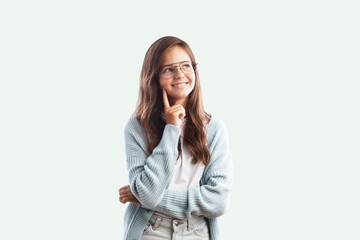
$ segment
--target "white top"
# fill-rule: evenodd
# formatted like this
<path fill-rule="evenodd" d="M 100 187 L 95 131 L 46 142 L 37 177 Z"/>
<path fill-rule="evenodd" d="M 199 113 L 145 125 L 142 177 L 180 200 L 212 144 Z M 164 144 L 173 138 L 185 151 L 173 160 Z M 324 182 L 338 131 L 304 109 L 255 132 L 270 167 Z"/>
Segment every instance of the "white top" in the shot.
<path fill-rule="evenodd" d="M 185 190 L 192 187 L 199 186 L 200 184 L 200 180 L 205 169 L 205 165 L 201 162 L 194 164 L 192 162 L 193 157 L 191 155 L 187 147 L 183 145 L 183 129 L 184 121 L 181 126 L 182 130 L 180 137 L 180 141 L 181 145 L 182 153 L 179 158 L 178 158 L 174 168 L 172 179 L 168 188 L 175 190 Z"/>

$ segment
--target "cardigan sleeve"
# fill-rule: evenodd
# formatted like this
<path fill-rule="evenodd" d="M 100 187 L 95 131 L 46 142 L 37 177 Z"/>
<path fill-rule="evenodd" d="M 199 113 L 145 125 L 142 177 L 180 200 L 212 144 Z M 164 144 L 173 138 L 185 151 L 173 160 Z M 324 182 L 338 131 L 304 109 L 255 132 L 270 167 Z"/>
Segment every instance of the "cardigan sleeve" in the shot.
<path fill-rule="evenodd" d="M 229 206 L 229 194 L 232 184 L 233 167 L 232 162 L 232 156 L 229 149 L 229 143 L 227 131 L 224 125 L 220 124 L 218 128 L 214 130 L 215 135 L 210 146 L 211 158 L 209 163 L 204 172 L 201 186 L 190 188 L 186 190 L 171 190 L 167 189 L 158 205 L 154 208 L 152 210 L 161 212 L 170 216 L 180 219 L 186 219 L 193 215 L 204 216 L 208 218 L 215 218 L 225 213 Z"/>
<path fill-rule="evenodd" d="M 137 119 L 133 118 L 126 124 L 124 129 L 125 147 L 126 159 L 131 190 L 133 194 L 141 203 L 146 208 L 151 208 L 157 205 L 164 195 L 166 187 L 170 181 L 171 174 L 177 158 L 178 154 L 177 146 L 181 130 L 179 127 L 173 125 L 167 124 L 163 132 L 162 138 L 157 147 L 155 147 L 151 155 L 148 155 L 146 150 L 147 138 L 140 125 Z"/>

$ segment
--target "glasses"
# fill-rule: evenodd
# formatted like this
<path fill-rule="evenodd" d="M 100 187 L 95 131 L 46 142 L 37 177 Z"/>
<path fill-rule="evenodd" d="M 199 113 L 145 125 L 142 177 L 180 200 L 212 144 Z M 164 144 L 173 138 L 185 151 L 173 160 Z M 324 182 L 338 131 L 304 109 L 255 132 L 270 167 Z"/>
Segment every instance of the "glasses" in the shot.
<path fill-rule="evenodd" d="M 167 79 L 172 78 L 174 75 L 176 71 L 176 68 L 178 68 L 186 75 L 191 74 L 194 72 L 194 68 L 193 67 L 197 64 L 193 65 L 186 61 L 187 62 L 182 62 L 178 63 L 177 62 L 175 66 L 169 65 L 161 66 L 160 69 L 159 74 L 160 78 Z"/>

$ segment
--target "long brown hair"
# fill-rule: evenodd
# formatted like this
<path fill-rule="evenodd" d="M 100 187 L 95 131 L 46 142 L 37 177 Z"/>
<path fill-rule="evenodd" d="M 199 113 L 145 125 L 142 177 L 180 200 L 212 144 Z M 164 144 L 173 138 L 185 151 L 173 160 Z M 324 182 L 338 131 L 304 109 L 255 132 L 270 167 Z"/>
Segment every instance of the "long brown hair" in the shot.
<path fill-rule="evenodd" d="M 163 106 L 162 90 L 160 86 L 158 71 L 166 50 L 174 46 L 180 46 L 186 51 L 189 56 L 194 67 L 195 75 L 195 85 L 193 91 L 189 94 L 188 99 L 186 113 L 186 121 L 184 127 L 184 134 L 183 139 L 185 144 L 193 157 L 193 163 L 202 162 L 206 165 L 209 161 L 210 157 L 210 153 L 207 144 L 207 140 L 205 126 L 210 120 L 210 116 L 205 112 L 202 101 L 202 97 L 198 71 L 196 65 L 195 57 L 189 45 L 184 41 L 176 37 L 171 36 L 167 36 L 159 39 L 152 44 L 145 55 L 141 72 L 140 83 L 139 96 L 135 114 L 148 137 L 149 142 L 148 149 L 149 155 L 153 150 L 157 146 L 161 139 L 166 123 L 163 118 Z"/>

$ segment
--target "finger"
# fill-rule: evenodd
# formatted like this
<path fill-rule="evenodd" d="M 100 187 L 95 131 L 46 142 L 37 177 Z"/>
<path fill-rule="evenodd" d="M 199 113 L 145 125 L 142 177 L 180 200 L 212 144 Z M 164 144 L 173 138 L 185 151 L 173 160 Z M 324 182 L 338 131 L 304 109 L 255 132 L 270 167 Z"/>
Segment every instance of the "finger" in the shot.
<path fill-rule="evenodd" d="M 130 185 L 126 185 L 122 187 L 118 190 L 120 191 L 124 189 L 126 189 L 130 187 Z"/>
<path fill-rule="evenodd" d="M 125 194 L 120 194 L 119 197 L 121 198 L 125 198 L 132 197 L 132 195 L 127 193 Z"/>
<path fill-rule="evenodd" d="M 179 115 L 179 119 L 184 120 L 186 116 L 185 113 L 180 113 Z"/>
<path fill-rule="evenodd" d="M 174 105 L 169 108 L 167 110 L 168 113 L 174 113 L 182 111 L 184 112 L 185 111 L 183 107 L 180 105 Z"/>
<path fill-rule="evenodd" d="M 131 202 L 137 204 L 141 204 L 139 200 L 133 196 L 129 197 L 119 197 L 119 201 L 124 204 L 128 202 Z"/>
<path fill-rule="evenodd" d="M 129 196 L 133 195 L 130 189 L 124 189 L 126 190 L 122 190 L 119 192 L 120 196 Z"/>
<path fill-rule="evenodd" d="M 132 191 L 131 190 L 129 185 L 125 185 L 127 186 L 123 186 L 123 187 L 119 189 L 119 194 L 122 194 L 128 191 Z"/>
<path fill-rule="evenodd" d="M 138 199 L 134 197 L 130 197 L 129 196 L 128 201 L 133 202 L 138 202 Z"/>
<path fill-rule="evenodd" d="M 119 198 L 120 202 L 125 204 L 126 203 L 128 202 L 127 198 Z"/>
<path fill-rule="evenodd" d="M 126 199 L 123 197 L 119 197 L 119 201 L 124 204 L 127 202 L 123 199 Z"/>
<path fill-rule="evenodd" d="M 125 203 L 129 201 L 134 197 L 132 196 L 123 196 L 123 195 L 119 197 L 119 199 L 121 203 Z"/>
<path fill-rule="evenodd" d="M 163 87 L 163 96 L 164 108 L 165 110 L 169 108 L 170 108 L 170 106 L 166 91 Z"/>
<path fill-rule="evenodd" d="M 169 110 L 168 108 L 168 113 L 177 115 L 179 118 L 183 120 L 186 116 L 186 113 L 184 108 L 180 105 L 173 105 Z"/>

